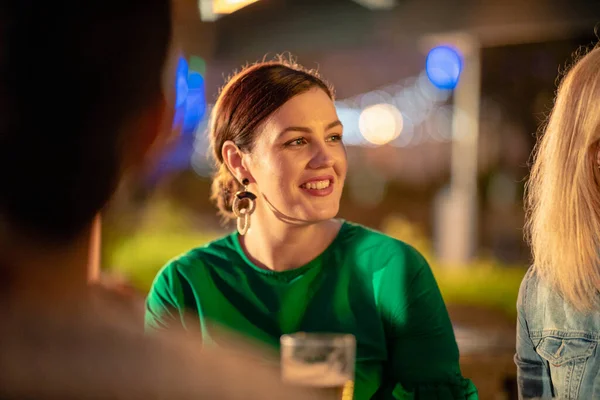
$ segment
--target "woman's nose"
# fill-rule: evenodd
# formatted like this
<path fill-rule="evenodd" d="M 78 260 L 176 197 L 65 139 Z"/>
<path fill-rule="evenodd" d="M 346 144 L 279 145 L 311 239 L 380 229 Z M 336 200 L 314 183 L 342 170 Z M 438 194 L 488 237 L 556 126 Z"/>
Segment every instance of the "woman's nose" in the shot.
<path fill-rule="evenodd" d="M 309 163 L 309 167 L 313 169 L 330 168 L 334 165 L 335 160 L 332 153 L 332 149 L 328 148 L 326 143 L 315 145 L 314 153 Z"/>

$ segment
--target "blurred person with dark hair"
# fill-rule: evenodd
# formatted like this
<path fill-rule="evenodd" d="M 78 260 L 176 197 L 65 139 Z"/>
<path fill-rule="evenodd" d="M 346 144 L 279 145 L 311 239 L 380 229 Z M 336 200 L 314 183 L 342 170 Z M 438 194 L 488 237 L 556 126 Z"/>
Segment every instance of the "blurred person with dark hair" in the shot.
<path fill-rule="evenodd" d="M 533 253 L 533 264 L 521 283 L 518 300 L 517 346 L 515 360 L 518 370 L 517 378 L 520 398 L 525 399 L 539 398 L 582 399 L 598 398 L 600 389 L 600 185 L 600 48 L 596 47 L 577 61 L 563 78 L 559 86 L 554 105 L 543 134 L 537 144 L 526 193 L 527 218 L 526 223 L 526 234 Z"/>
<path fill-rule="evenodd" d="M 256 365 L 255 358 L 263 355 L 235 342 L 230 352 L 209 348 L 201 350 L 193 335 L 174 332 L 168 337 L 146 338 L 127 304 L 86 284 L 92 237 L 98 237 L 97 217 L 126 173 L 137 175 L 168 141 L 172 132 L 174 87 L 177 52 L 171 44 L 171 5 L 169 0 L 101 0 L 54 2 L 27 0 L 8 0 L 0 5 L 0 270 L 0 398 L 5 399 L 312 399 L 282 386 L 277 370 Z"/>
<path fill-rule="evenodd" d="M 476 399 L 478 394 L 471 381 L 462 377 L 459 365 L 459 354 L 452 327 L 445 305 L 429 265 L 420 253 L 408 244 L 353 223 L 336 219 L 347 171 L 346 151 L 342 140 L 343 128 L 335 108 L 333 90 L 317 74 L 291 62 L 280 60 L 251 65 L 232 77 L 223 89 L 213 109 L 210 136 L 217 172 L 214 178 L 212 197 L 223 217 L 237 222 L 237 232 L 188 252 L 168 263 L 157 276 L 147 300 L 146 326 L 149 332 L 159 332 L 183 325 L 180 316 L 189 311 L 198 315 L 203 338 L 210 341 L 213 331 L 207 320 L 217 323 L 277 348 L 280 335 L 299 331 L 349 333 L 357 337 L 355 399 Z"/>

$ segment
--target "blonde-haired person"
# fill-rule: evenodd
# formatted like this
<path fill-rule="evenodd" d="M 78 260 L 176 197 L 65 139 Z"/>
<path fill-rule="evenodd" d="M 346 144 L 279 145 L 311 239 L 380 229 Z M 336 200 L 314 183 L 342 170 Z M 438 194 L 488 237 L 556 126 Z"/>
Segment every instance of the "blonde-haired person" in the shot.
<path fill-rule="evenodd" d="M 596 47 L 582 58 L 573 66 L 560 84 L 554 107 L 545 131 L 537 147 L 526 195 L 527 213 L 526 233 L 533 252 L 533 265 L 521 284 L 518 302 L 517 350 L 515 359 L 518 369 L 519 398 L 591 399 L 600 396 L 600 356 L 597 349 L 600 336 L 600 307 L 598 294 L 600 286 L 600 48 Z"/>

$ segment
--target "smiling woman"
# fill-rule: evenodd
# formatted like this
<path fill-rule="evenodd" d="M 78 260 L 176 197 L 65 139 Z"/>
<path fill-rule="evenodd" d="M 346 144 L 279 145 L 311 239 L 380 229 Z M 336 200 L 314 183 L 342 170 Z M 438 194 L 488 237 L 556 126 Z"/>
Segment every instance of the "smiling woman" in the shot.
<path fill-rule="evenodd" d="M 305 224 L 333 218 L 337 214 L 347 169 L 346 153 L 342 141 L 342 130 L 331 95 L 319 87 L 305 87 L 303 82 L 302 86 L 297 88 L 290 86 L 289 93 L 275 103 L 272 94 L 271 101 L 267 100 L 267 106 L 276 107 L 275 111 L 266 116 L 259 127 L 260 135 L 252 136 L 253 140 L 248 148 L 237 147 L 235 134 L 227 138 L 220 149 L 223 162 L 220 177 L 225 173 L 235 181 L 242 177 L 248 178 L 250 183 L 248 188 L 254 191 L 269 204 L 269 208 L 257 206 L 255 219 L 266 226 L 275 226 L 277 215 Z"/>
<path fill-rule="evenodd" d="M 347 171 L 346 151 L 342 141 L 343 128 L 336 111 L 332 89 L 313 71 L 308 71 L 295 64 L 278 61 L 255 64 L 235 75 L 224 87 L 214 107 L 210 135 L 217 172 L 214 178 L 212 197 L 225 219 L 237 219 L 237 232 L 186 253 L 168 263 L 156 278 L 147 301 L 146 326 L 149 331 L 159 331 L 183 324 L 183 314 L 190 313 L 200 318 L 197 326 L 185 325 L 189 329 L 199 328 L 203 337 L 209 341 L 213 333 L 209 320 L 276 347 L 281 335 L 298 331 L 348 333 L 356 336 L 356 371 L 354 393 L 356 399 L 398 399 L 410 396 L 421 399 L 476 399 L 477 391 L 469 380 L 462 378 L 458 362 L 458 350 L 449 317 L 434 277 L 425 259 L 410 245 L 356 224 L 336 219 Z"/>

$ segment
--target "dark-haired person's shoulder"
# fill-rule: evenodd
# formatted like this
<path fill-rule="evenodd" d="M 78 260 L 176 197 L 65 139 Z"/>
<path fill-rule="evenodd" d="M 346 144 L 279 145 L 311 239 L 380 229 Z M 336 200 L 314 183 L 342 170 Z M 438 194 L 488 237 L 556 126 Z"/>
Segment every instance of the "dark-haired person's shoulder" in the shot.
<path fill-rule="evenodd" d="M 81 299 L 76 312 L 44 313 L 11 313 L 4 309 L 0 310 L 0 368 L 3 372 L 0 382 L 0 399 L 7 399 L 125 399 L 132 400 L 171 399 L 175 400 L 194 399 L 248 400 L 265 398 L 304 400 L 321 398 L 310 392 L 286 387 L 279 381 L 277 371 L 257 364 L 255 351 L 236 343 L 236 352 L 214 347 L 199 349 L 199 339 L 193 333 L 174 330 L 159 336 L 144 336 L 142 331 L 128 315 L 120 315 L 110 304 L 91 302 Z"/>

